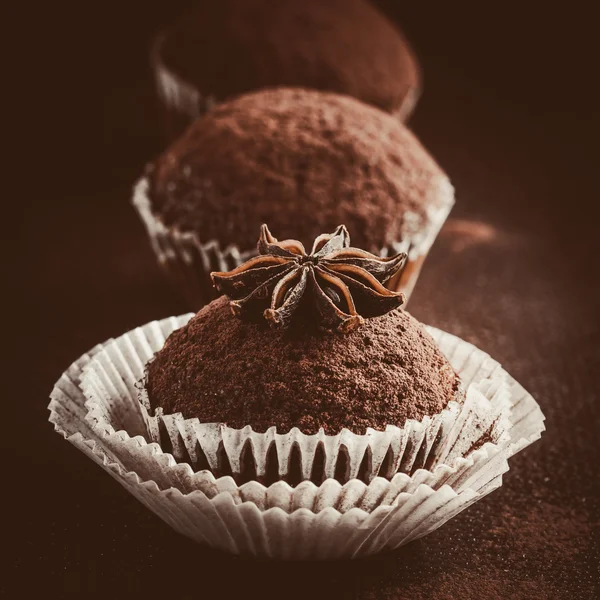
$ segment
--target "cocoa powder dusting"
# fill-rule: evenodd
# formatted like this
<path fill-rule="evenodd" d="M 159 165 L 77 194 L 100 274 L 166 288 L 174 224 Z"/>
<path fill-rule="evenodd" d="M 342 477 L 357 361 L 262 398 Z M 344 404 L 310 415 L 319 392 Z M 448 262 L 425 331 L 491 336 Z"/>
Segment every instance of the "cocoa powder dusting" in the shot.
<path fill-rule="evenodd" d="M 378 253 L 382 248 L 421 228 L 426 221 L 427 209 L 439 202 L 440 190 L 447 190 L 447 177 L 410 131 L 391 115 L 346 96 L 299 89 L 277 89 L 246 95 L 216 108 L 193 124 L 184 135 L 149 167 L 150 194 L 155 212 L 167 225 L 196 232 L 201 241 L 218 240 L 223 247 L 233 244 L 243 250 L 254 249 L 260 224 L 267 223 L 279 239 L 292 238 L 309 243 L 320 233 L 333 231 L 340 223 L 347 226 L 354 246 Z"/>
<path fill-rule="evenodd" d="M 180 21 L 165 42 L 161 59 L 175 72 L 204 95 L 211 95 L 220 100 L 252 90 L 282 85 L 300 86 L 348 94 L 392 112 L 401 108 L 403 102 L 412 103 L 410 95 L 420 88 L 418 67 L 412 52 L 400 33 L 374 6 L 364 0 L 220 0 L 216 2 L 197 2 L 195 11 Z"/>
<path fill-rule="evenodd" d="M 443 536 L 435 533 L 421 541 L 407 546 L 386 558 L 378 557 L 365 561 L 363 573 L 354 575 L 361 581 L 372 579 L 360 597 L 369 600 L 474 600 L 595 599 L 593 579 L 572 572 L 572 564 L 580 565 L 584 574 L 586 557 L 596 566 L 594 531 L 598 524 L 585 508 L 554 504 L 523 490 L 522 485 L 509 482 L 484 502 L 478 503 L 444 526 Z M 385 565 L 387 560 L 391 563 L 385 566 L 394 578 L 385 585 L 372 573 Z M 471 543 L 471 550 L 456 556 Z M 530 464 L 526 459 L 522 464 L 531 470 Z M 547 495 L 539 489 L 540 496 Z"/>
<path fill-rule="evenodd" d="M 356 433 L 364 433 L 367 427 L 382 429 L 388 424 L 402 426 L 407 419 L 417 419 L 440 412 L 455 395 L 458 388 L 458 378 L 433 341 L 418 321 L 405 312 L 395 311 L 366 321 L 363 327 L 347 335 L 337 335 L 307 329 L 305 325 L 281 332 L 271 330 L 262 324 L 248 323 L 232 317 L 227 300 L 220 298 L 201 310 L 186 326 L 174 332 L 168 339 L 164 347 L 148 365 L 147 388 L 152 408 L 162 407 L 166 414 L 180 412 L 187 418 L 197 417 L 202 422 L 223 422 L 238 429 L 248 424 L 261 433 L 275 424 L 279 433 L 285 433 L 295 426 L 307 434 L 316 433 L 321 426 L 329 434 L 336 434 L 345 427 Z"/>

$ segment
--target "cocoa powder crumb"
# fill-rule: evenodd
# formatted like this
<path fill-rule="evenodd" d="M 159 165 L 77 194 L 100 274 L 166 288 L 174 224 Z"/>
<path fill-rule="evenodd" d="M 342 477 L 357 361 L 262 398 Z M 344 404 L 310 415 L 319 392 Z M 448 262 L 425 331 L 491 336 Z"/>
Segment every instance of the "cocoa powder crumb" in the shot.
<path fill-rule="evenodd" d="M 337 434 L 344 427 L 362 435 L 368 427 L 384 429 L 387 424 L 402 426 L 407 419 L 418 419 L 438 413 L 455 397 L 458 389 L 458 378 L 422 325 L 406 312 L 394 311 L 381 317 L 366 320 L 363 328 L 346 335 L 316 331 L 303 324 L 285 331 L 275 331 L 260 323 L 247 323 L 232 316 L 226 299 L 220 298 L 201 310 L 186 326 L 174 332 L 147 367 L 147 388 L 152 408 L 162 407 L 166 414 L 180 412 L 187 418 L 197 417 L 202 422 L 222 422 L 238 429 L 250 424 L 254 430 L 263 432 L 271 426 L 276 426 L 279 433 L 284 433 L 295 427 L 308 434 L 316 433 L 321 426 L 329 434 Z M 369 345 L 364 343 L 365 335 L 372 341 Z"/>

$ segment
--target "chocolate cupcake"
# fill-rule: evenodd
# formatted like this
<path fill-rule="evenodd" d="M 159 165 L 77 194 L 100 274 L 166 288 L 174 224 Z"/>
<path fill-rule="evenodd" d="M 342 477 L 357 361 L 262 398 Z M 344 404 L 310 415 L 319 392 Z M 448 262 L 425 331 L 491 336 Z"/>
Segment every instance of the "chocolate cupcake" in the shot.
<path fill-rule="evenodd" d="M 508 458 L 540 436 L 544 419 L 535 401 L 486 354 L 448 334 L 424 326 L 400 309 L 405 297 L 381 285 L 401 267 L 404 255 L 383 259 L 351 247 L 346 229 L 340 226 L 333 234 L 319 236 L 308 253 L 297 240 L 278 241 L 263 227 L 259 255 L 231 272 L 214 273 L 215 284 L 232 297 L 215 300 L 197 314 L 155 322 L 98 346 L 75 362 L 56 384 L 49 410 L 56 430 L 114 476 L 142 502 L 180 532 L 200 542 L 235 553 L 282 558 L 333 558 L 366 556 L 387 548 L 394 548 L 427 534 L 501 484 Z"/>
<path fill-rule="evenodd" d="M 407 255 L 402 254 L 384 259 L 350 246 L 349 232 L 341 225 L 334 233 L 317 237 L 309 253 L 299 241 L 287 239 L 280 242 L 263 225 L 258 246 L 259 255 L 230 272 L 212 273 L 216 287 L 232 299 L 216 299 L 169 339 L 147 368 L 143 402 L 155 415 L 178 414 L 181 418 L 246 431 L 238 440 L 240 462 L 222 452 L 217 473 L 222 474 L 223 465 L 240 482 L 257 478 L 264 483 L 281 471 L 279 459 L 251 451 L 245 446 L 254 434 L 285 435 L 296 429 L 297 452 L 284 462 L 285 479 L 292 484 L 308 478 L 316 484 L 331 476 L 344 483 L 355 477 L 368 481 L 379 475 L 392 476 L 399 470 L 410 473 L 435 463 L 449 445 L 441 427 L 441 416 L 450 404 L 456 421 L 461 414 L 461 440 L 453 440 L 451 454 L 445 454 L 444 461 L 469 452 L 488 441 L 498 441 L 507 425 L 500 412 L 480 404 L 464 409 L 463 391 L 455 371 L 420 324 L 407 313 L 397 310 L 404 302 L 404 294 L 390 291 L 382 284 L 400 270 Z M 396 431 L 398 439 L 406 434 L 406 443 L 390 465 L 374 461 L 361 445 L 370 431 Z M 320 460 L 315 446 L 308 443 L 316 434 L 326 438 L 343 434 L 350 440 L 329 456 L 324 443 Z M 424 442 L 411 436 L 420 423 L 434 421 L 435 438 Z M 384 460 L 389 446 L 370 448 Z M 349 459 L 359 447 L 363 453 L 361 462 Z"/>
<path fill-rule="evenodd" d="M 161 33 L 156 40 L 152 57 L 159 97 L 167 119 L 167 134 L 174 140 L 190 123 L 219 102 L 250 91 L 284 85 L 310 88 L 349 95 L 388 111 L 403 120 L 410 114 L 420 93 L 420 73 L 414 54 L 401 33 L 370 3 L 362 0 L 223 0 L 219 2 L 203 2 L 168 31 Z"/>
<path fill-rule="evenodd" d="M 370 430 L 385 431 L 389 424 L 402 429 L 408 421 L 422 422 L 424 418 L 439 415 L 448 404 L 463 398 L 459 378 L 420 323 L 407 313 L 395 310 L 380 318 L 368 320 L 364 327 L 345 335 L 333 335 L 302 326 L 275 332 L 260 324 L 233 319 L 227 301 L 221 297 L 204 308 L 184 327 L 173 333 L 163 348 L 148 365 L 146 388 L 151 409 L 159 414 L 181 414 L 184 419 L 198 419 L 200 423 L 221 423 L 231 428 L 242 430 L 248 426 L 256 433 L 287 434 L 295 427 L 306 437 L 317 435 L 338 436 L 344 429 L 362 438 Z M 231 470 L 231 460 L 223 454 L 214 474 L 232 474 L 239 483 L 254 479 L 269 484 L 277 480 L 278 464 L 274 457 L 265 456 L 264 467 L 257 476 L 257 466 L 262 459 L 246 454 L 239 463 L 239 471 Z M 309 470 L 310 480 L 319 485 L 325 478 L 323 456 L 300 444 L 296 456 L 291 456 L 283 479 L 294 485 L 303 479 L 301 472 Z M 338 456 L 338 463 L 329 475 L 343 483 L 355 477 L 368 482 L 378 475 L 390 478 L 397 472 L 391 464 L 380 464 L 375 472 L 366 454 L 359 465 L 350 465 L 344 449 Z M 425 466 L 429 455 L 424 454 L 405 468 L 409 474 Z M 398 455 L 394 463 L 403 461 Z"/>
<path fill-rule="evenodd" d="M 383 257 L 405 250 L 409 256 L 404 270 L 387 283 L 389 287 L 410 294 L 424 259 L 454 202 L 453 189 L 447 177 L 410 131 L 387 113 L 345 96 L 308 90 L 283 88 L 246 95 L 224 104 L 195 122 L 185 135 L 149 166 L 146 176 L 135 186 L 134 203 L 146 226 L 158 260 L 194 310 L 213 298 L 209 271 L 230 269 L 255 253 L 255 235 L 261 223 L 269 222 L 280 235 L 308 241 L 343 222 L 351 228 L 357 245 Z"/>

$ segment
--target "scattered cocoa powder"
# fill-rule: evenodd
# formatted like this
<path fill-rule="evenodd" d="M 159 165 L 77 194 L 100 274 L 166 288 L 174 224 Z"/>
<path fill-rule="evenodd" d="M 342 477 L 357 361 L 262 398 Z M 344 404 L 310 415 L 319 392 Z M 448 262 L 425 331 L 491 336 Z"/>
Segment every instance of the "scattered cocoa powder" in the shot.
<path fill-rule="evenodd" d="M 378 589 L 372 593 L 367 592 L 364 600 L 515 600 L 530 600 L 534 598 L 541 598 L 548 599 L 555 598 L 556 588 L 547 582 L 518 580 L 514 581 L 507 580 L 506 573 L 492 571 L 484 576 L 467 570 L 455 572 L 444 573 L 437 577 L 425 582 L 419 587 L 413 586 L 409 589 L 404 589 L 397 584 L 383 589 Z"/>
<path fill-rule="evenodd" d="M 420 85 L 418 67 L 413 54 L 400 32 L 370 3 L 364 0 L 220 0 L 216 2 L 198 2 L 194 12 L 184 17 L 167 37 L 163 47 L 162 60 L 166 65 L 203 94 L 222 99 L 256 89 L 281 85 L 293 85 L 348 94 L 392 112 L 400 109 L 403 103 L 412 103 Z"/>
<path fill-rule="evenodd" d="M 564 560 L 577 560 L 578 555 L 585 551 L 590 540 L 585 538 L 591 530 L 590 518 L 583 509 L 578 511 L 569 506 L 558 506 L 542 500 L 532 500 L 511 506 L 504 506 L 491 518 L 489 529 L 482 534 L 482 547 L 489 551 L 503 552 L 507 557 L 512 556 L 526 558 L 530 568 L 534 566 L 540 570 L 547 569 L 554 563 Z M 506 539 L 501 550 L 497 548 L 499 535 Z"/>
<path fill-rule="evenodd" d="M 479 600 L 484 598 L 489 600 L 572 599 L 596 599 L 595 587 L 598 559 L 594 530 L 599 524 L 584 506 L 557 505 L 543 500 L 536 500 L 512 479 L 496 492 L 444 526 L 442 534 L 434 533 L 389 555 L 368 559 L 361 565 L 357 564 L 353 572 L 364 588 L 363 598 L 371 600 Z M 384 570 L 394 574 L 384 586 L 378 573 Z M 521 466 L 530 470 L 531 464 L 525 459 Z"/>
<path fill-rule="evenodd" d="M 261 432 L 274 425 L 281 434 L 295 426 L 309 434 L 316 433 L 321 426 L 329 434 L 335 434 L 345 427 L 357 433 L 364 433 L 367 426 L 381 429 L 390 424 L 402 426 L 408 418 L 417 419 L 440 412 L 455 395 L 458 387 L 458 378 L 433 341 L 418 321 L 405 312 L 395 311 L 381 317 L 366 320 L 364 327 L 346 335 L 314 331 L 304 325 L 285 331 L 273 331 L 262 323 L 248 323 L 233 317 L 225 298 L 220 298 L 204 308 L 184 327 L 174 332 L 149 366 L 147 386 L 152 408 L 162 407 L 166 413 L 180 412 L 187 418 L 197 417 L 203 422 L 223 422 L 238 428 L 248 425 Z"/>
<path fill-rule="evenodd" d="M 345 223 L 350 232 L 353 245 L 378 253 L 382 248 L 421 228 L 426 220 L 427 209 L 435 205 L 448 186 L 447 178 L 412 133 L 391 115 L 345 96 L 298 89 L 277 89 L 247 95 L 218 107 L 194 123 L 187 132 L 149 167 L 150 194 L 154 210 L 166 224 L 187 231 L 195 231 L 202 242 L 217 239 L 223 247 L 233 243 L 244 251 L 256 247 L 260 224 L 267 223 L 276 237 L 298 239 L 309 245 L 316 236 Z"/>

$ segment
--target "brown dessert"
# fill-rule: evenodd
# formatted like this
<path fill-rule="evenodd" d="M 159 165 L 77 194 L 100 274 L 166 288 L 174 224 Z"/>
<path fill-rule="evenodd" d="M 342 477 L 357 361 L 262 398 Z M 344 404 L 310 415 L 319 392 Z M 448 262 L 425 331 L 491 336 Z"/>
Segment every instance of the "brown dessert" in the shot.
<path fill-rule="evenodd" d="M 218 2 L 202 2 L 161 37 L 155 53 L 159 86 L 166 71 L 169 85 L 180 85 L 179 95 L 189 91 L 190 97 L 218 102 L 249 91 L 283 85 L 304 87 L 346 94 L 404 117 L 411 111 L 420 91 L 420 76 L 417 62 L 409 45 L 397 28 L 369 2 L 362 0 L 222 0 Z M 186 106 L 189 112 L 201 110 L 201 106 Z"/>
<path fill-rule="evenodd" d="M 429 223 L 428 213 L 448 202 L 448 178 L 411 132 L 388 114 L 348 97 L 300 89 L 278 89 L 247 95 L 220 106 L 198 121 L 149 168 L 149 194 L 153 211 L 166 226 L 185 232 L 193 232 L 202 243 L 217 240 L 222 249 L 233 243 L 242 251 L 254 248 L 258 228 L 265 221 L 281 236 L 308 241 L 342 223 L 348 226 L 358 246 L 375 253 L 423 230 Z"/>

